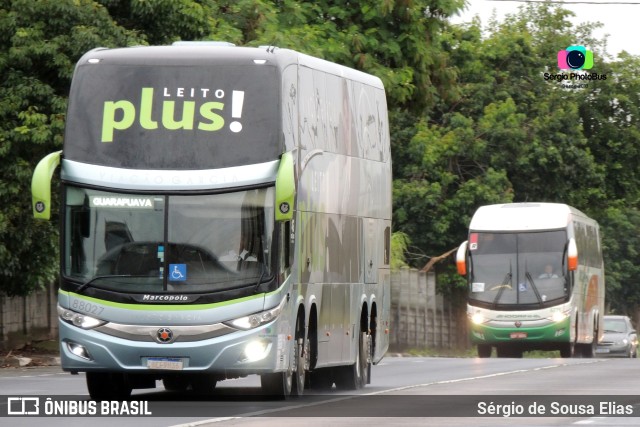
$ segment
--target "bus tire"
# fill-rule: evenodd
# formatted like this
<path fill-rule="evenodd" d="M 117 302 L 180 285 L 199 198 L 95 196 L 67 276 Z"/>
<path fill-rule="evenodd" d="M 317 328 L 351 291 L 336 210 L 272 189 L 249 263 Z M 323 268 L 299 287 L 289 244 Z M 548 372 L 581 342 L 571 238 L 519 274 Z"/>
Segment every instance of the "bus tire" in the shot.
<path fill-rule="evenodd" d="M 365 377 L 367 369 L 367 365 L 369 358 L 366 353 L 365 349 L 366 349 L 367 336 L 366 332 L 360 332 L 358 345 L 356 348 L 356 355 L 355 362 L 351 365 L 336 369 L 336 377 L 335 379 L 336 387 L 343 390 L 356 390 L 362 388 L 366 381 Z"/>
<path fill-rule="evenodd" d="M 560 348 L 560 354 L 561 358 L 570 358 L 574 357 L 575 349 L 575 345 L 572 341 L 568 343 L 564 343 Z"/>
<path fill-rule="evenodd" d="M 298 339 L 291 343 L 291 348 L 289 351 L 289 365 L 285 371 L 281 372 L 276 372 L 272 374 L 264 374 L 260 375 L 260 384 L 263 394 L 278 399 L 285 399 L 289 397 L 294 389 L 294 381 L 297 381 L 298 361 Z M 296 336 L 298 333 L 298 327 L 296 324 Z M 296 390 L 297 393 L 302 391 Z"/>
<path fill-rule="evenodd" d="M 304 391 L 305 383 L 305 374 L 308 364 L 308 350 L 305 350 L 304 338 L 299 336 L 294 344 L 294 365 L 292 370 L 293 374 L 291 396 L 302 396 Z M 304 335 L 304 328 L 302 332 Z"/>
<path fill-rule="evenodd" d="M 582 357 L 585 358 L 594 358 L 595 356 L 596 349 L 597 345 L 597 335 L 594 331 L 594 335 L 592 340 L 591 343 L 583 344 L 582 347 Z"/>
<path fill-rule="evenodd" d="M 479 358 L 490 358 L 492 353 L 492 346 L 487 344 L 478 344 L 477 347 L 477 353 Z"/>
<path fill-rule="evenodd" d="M 126 378 L 125 374 L 108 372 L 86 372 L 86 379 L 87 387 L 90 397 L 94 400 L 98 401 L 109 400 L 125 400 L 129 398 L 133 389 Z"/>
<path fill-rule="evenodd" d="M 261 388 L 264 395 L 277 399 L 285 399 L 291 395 L 292 383 L 292 375 L 291 370 L 287 370 L 287 371 L 261 375 Z"/>
<path fill-rule="evenodd" d="M 361 332 L 359 340 L 360 369 L 361 373 L 360 384 L 360 388 L 364 387 L 365 385 L 370 383 L 371 361 L 372 358 L 371 353 L 371 336 L 366 332 Z"/>

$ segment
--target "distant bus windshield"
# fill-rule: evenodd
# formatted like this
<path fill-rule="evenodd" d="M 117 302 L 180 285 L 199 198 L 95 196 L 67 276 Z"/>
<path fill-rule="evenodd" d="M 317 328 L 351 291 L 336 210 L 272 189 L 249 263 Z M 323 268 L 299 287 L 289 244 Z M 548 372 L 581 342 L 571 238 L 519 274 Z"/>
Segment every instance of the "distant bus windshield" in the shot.
<path fill-rule="evenodd" d="M 64 154 L 66 159 L 118 168 L 155 169 L 212 169 L 267 162 L 277 158 L 283 151 L 281 137 L 278 75 L 275 67 L 267 65 L 246 66 L 221 64 L 202 66 L 175 65 L 169 66 L 97 64 L 82 64 L 77 68 L 70 94 L 65 139 Z"/>
<path fill-rule="evenodd" d="M 210 292 L 255 284 L 271 275 L 271 260 L 274 216 L 274 187 L 221 194 L 205 195 L 165 196 L 115 193 L 68 186 L 66 190 L 66 222 L 64 241 L 65 252 L 64 275 L 80 284 L 90 281 L 93 287 L 122 292 Z"/>
<path fill-rule="evenodd" d="M 566 231 L 558 231 L 519 233 L 501 233 L 471 232 L 469 240 L 469 251 L 471 259 L 471 280 L 469 292 L 469 298 L 478 302 L 507 308 L 503 306 L 534 305 L 544 306 L 549 302 L 568 297 L 569 291 L 564 271 L 563 261 L 565 245 L 567 240 Z"/>

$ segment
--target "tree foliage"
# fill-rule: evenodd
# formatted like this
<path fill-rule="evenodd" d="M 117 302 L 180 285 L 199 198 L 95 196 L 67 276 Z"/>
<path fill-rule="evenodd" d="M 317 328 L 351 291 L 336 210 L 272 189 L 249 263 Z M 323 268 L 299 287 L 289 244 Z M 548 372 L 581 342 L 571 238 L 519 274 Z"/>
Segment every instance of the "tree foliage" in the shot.
<path fill-rule="evenodd" d="M 33 169 L 38 160 L 50 152 L 61 148 L 67 95 L 71 76 L 77 59 L 84 52 L 97 46 L 127 45 L 136 40 L 135 35 L 116 25 L 104 8 L 94 2 L 65 0 L 53 1 L 3 0 L 0 10 L 0 74 L 0 158 L 2 162 L 0 180 L 0 270 L 0 280 L 3 292 L 9 295 L 24 294 L 50 283 L 57 276 L 58 258 L 57 222 L 37 223 L 30 218 L 30 185 Z"/>

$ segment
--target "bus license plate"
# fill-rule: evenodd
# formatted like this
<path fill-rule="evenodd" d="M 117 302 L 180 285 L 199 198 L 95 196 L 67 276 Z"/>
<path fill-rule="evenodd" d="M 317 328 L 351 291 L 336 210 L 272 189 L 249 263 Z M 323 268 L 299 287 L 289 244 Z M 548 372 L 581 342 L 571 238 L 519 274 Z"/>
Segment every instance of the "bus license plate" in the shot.
<path fill-rule="evenodd" d="M 180 358 L 159 358 L 149 357 L 147 360 L 147 367 L 150 369 L 173 370 L 183 370 L 183 360 Z"/>
<path fill-rule="evenodd" d="M 513 332 L 510 334 L 510 338 L 513 339 L 520 339 L 527 338 L 527 333 L 525 332 Z"/>

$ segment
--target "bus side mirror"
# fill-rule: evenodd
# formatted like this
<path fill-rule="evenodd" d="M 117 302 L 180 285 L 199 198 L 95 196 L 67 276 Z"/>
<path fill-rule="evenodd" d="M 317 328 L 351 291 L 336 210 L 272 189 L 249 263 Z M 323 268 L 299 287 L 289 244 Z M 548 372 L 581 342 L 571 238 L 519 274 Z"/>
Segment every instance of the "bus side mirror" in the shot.
<path fill-rule="evenodd" d="M 51 181 L 54 171 L 60 163 L 60 158 L 63 151 L 57 151 L 46 156 L 39 162 L 34 171 L 32 178 L 31 193 L 32 191 L 32 205 L 34 218 L 37 219 L 49 220 L 51 208 Z"/>
<path fill-rule="evenodd" d="M 467 273 L 466 257 L 467 253 L 468 241 L 464 241 L 459 247 L 456 254 L 456 262 L 457 270 L 458 274 L 465 276 Z"/>
<path fill-rule="evenodd" d="M 280 161 L 275 184 L 275 221 L 288 221 L 293 219 L 293 211 L 295 192 L 295 176 L 292 152 L 282 154 Z"/>
<path fill-rule="evenodd" d="M 568 270 L 573 271 L 577 270 L 578 264 L 578 251 L 576 243 L 574 238 L 571 238 L 568 243 L 567 255 L 568 263 Z"/>

